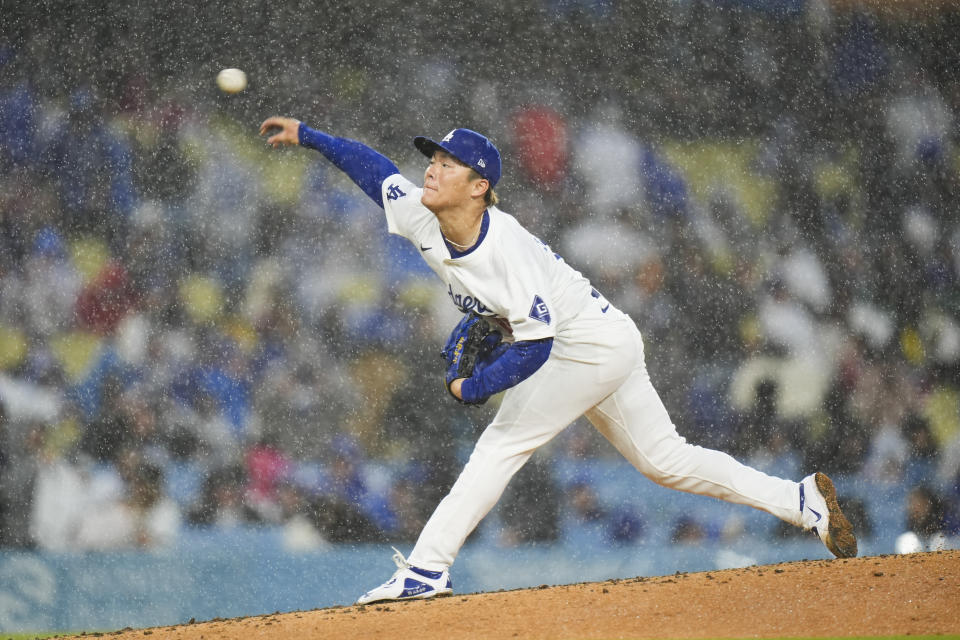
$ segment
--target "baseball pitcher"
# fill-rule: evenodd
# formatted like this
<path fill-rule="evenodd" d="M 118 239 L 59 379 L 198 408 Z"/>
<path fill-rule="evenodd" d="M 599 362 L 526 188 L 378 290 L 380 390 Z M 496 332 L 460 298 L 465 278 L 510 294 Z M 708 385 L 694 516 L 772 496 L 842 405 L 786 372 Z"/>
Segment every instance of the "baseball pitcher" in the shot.
<path fill-rule="evenodd" d="M 271 146 L 300 145 L 317 150 L 352 179 L 385 213 L 388 230 L 410 240 L 443 283 L 453 303 L 465 314 L 445 345 L 447 391 L 460 402 L 473 405 L 505 390 L 499 412 L 483 432 L 455 484 L 430 517 L 409 557 L 393 555 L 398 568 L 389 581 L 360 596 L 356 603 L 424 598 L 453 593 L 449 570 L 468 535 L 497 502 L 511 478 L 534 452 L 582 414 L 644 475 L 662 486 L 758 508 L 794 525 L 813 531 L 836 557 L 855 557 L 858 548 L 851 525 L 841 511 L 831 479 L 817 472 L 797 482 L 770 476 L 744 465 L 724 453 L 692 445 L 679 436 L 647 374 L 641 335 L 633 321 L 609 302 L 590 282 L 511 216 L 498 208 L 494 189 L 501 175 L 501 155 L 485 136 L 468 129 L 456 128 L 438 141 L 420 136 L 413 145 L 429 159 L 421 187 L 404 177 L 390 160 L 363 144 L 317 131 L 292 118 L 270 117 L 259 129 Z"/>

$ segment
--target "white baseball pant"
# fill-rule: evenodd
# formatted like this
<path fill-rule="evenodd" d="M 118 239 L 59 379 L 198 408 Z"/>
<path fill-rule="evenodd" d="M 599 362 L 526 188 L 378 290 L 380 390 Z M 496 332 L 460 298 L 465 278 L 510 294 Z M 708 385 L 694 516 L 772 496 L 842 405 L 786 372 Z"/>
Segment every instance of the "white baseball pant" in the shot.
<path fill-rule="evenodd" d="M 492 423 L 484 430 L 458 479 L 427 522 L 408 560 L 414 566 L 430 570 L 449 568 L 469 534 L 496 504 L 510 480 L 538 447 L 542 446 L 582 414 L 646 477 L 662 486 L 758 508 L 799 527 L 801 518 L 798 483 L 771 476 L 742 464 L 724 453 L 689 444 L 678 433 L 651 382 L 645 366 L 641 334 L 631 319 L 612 307 L 610 316 L 578 321 L 573 329 L 563 330 L 555 339 L 549 359 L 536 373 L 505 393 L 501 406 Z"/>

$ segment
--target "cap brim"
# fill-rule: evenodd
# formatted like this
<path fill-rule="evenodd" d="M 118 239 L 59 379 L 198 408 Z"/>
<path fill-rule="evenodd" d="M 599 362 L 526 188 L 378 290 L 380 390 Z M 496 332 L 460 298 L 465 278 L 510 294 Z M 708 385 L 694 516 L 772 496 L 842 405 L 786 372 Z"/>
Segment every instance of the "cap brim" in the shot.
<path fill-rule="evenodd" d="M 423 154 L 430 159 L 436 151 L 443 151 L 451 153 L 439 143 L 431 139 L 424 136 L 418 136 L 414 138 L 414 146 Z"/>

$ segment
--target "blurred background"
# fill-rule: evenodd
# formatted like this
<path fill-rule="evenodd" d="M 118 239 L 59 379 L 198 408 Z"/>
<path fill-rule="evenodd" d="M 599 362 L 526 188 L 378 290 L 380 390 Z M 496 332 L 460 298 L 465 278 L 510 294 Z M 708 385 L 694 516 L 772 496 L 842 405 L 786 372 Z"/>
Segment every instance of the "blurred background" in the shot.
<path fill-rule="evenodd" d="M 960 547 L 960 128 L 960 7 L 953 1 L 755 0 L 532 0 L 517 2 L 380 2 L 91 3 L 48 0 L 0 5 L 0 630 L 115 628 L 348 603 L 389 574 L 389 543 L 407 552 L 497 407 L 463 408 L 444 393 L 439 349 L 458 317 L 442 286 L 404 239 L 388 237 L 381 211 L 317 153 L 301 149 L 270 150 L 256 134 L 267 115 L 288 115 L 381 150 L 416 182 L 425 167 L 411 139 L 464 126 L 487 133 L 505 156 L 500 205 L 550 245 L 640 325 L 652 377 L 682 436 L 793 480 L 819 469 L 833 475 L 866 554 Z M 582 419 L 534 456 L 469 542 L 453 572 L 458 591 L 668 573 L 829 555 L 819 543 L 762 513 L 660 489 L 634 471 Z M 251 84 L 239 95 L 219 93 L 213 78 L 224 66 L 244 69 Z"/>

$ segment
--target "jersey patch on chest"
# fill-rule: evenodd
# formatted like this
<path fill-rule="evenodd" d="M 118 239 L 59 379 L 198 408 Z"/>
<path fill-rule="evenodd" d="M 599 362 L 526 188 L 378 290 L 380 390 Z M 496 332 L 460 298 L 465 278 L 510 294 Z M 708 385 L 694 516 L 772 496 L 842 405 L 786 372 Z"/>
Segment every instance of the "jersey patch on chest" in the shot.
<path fill-rule="evenodd" d="M 535 295 L 533 301 L 529 315 L 529 317 L 548 325 L 550 324 L 551 318 L 549 310 L 546 304 L 539 295 Z"/>

